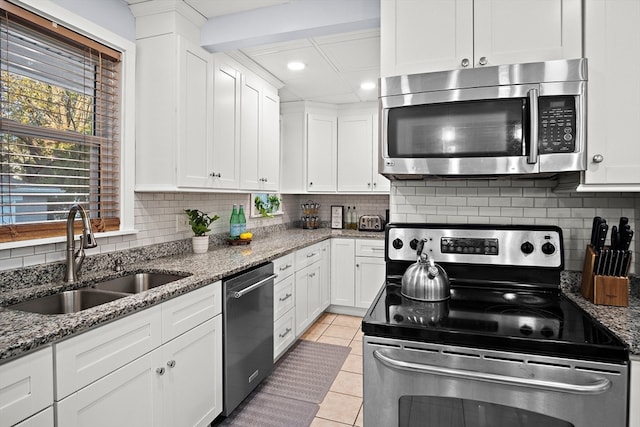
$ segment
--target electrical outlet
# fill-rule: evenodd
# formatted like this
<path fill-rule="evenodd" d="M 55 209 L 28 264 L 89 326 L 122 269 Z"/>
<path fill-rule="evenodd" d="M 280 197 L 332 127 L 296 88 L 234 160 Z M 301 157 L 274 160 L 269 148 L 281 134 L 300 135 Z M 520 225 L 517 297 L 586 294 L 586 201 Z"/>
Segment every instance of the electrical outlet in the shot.
<path fill-rule="evenodd" d="M 177 233 L 186 232 L 190 229 L 187 216 L 185 215 L 176 215 L 176 221 L 175 225 Z"/>

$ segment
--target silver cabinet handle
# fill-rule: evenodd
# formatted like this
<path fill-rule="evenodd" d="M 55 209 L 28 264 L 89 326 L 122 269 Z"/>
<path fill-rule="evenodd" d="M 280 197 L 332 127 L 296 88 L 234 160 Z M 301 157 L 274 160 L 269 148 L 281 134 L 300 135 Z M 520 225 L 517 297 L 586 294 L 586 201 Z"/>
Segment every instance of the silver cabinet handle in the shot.
<path fill-rule="evenodd" d="M 287 269 L 292 267 L 292 265 L 290 264 L 286 264 L 285 266 L 281 266 L 279 269 L 279 271 L 283 271 Z"/>
<path fill-rule="evenodd" d="M 292 330 L 291 328 L 286 328 L 285 332 L 284 333 L 280 333 L 279 336 L 281 338 L 283 338 L 287 336 Z"/>
<path fill-rule="evenodd" d="M 470 64 L 470 62 L 468 58 L 463 58 L 461 62 L 461 66 L 465 68 L 469 66 Z"/>
<path fill-rule="evenodd" d="M 537 163 L 539 150 L 538 143 L 538 89 L 531 89 L 528 93 L 529 100 L 530 116 L 531 129 L 530 136 L 530 150 L 528 158 L 526 163 L 533 164 Z"/>
<path fill-rule="evenodd" d="M 314 253 L 307 254 L 307 258 L 310 258 L 317 255 L 318 254 L 314 252 Z"/>
<path fill-rule="evenodd" d="M 487 58 L 483 56 L 484 57 L 480 57 L 479 61 L 479 65 L 483 66 L 488 64 L 488 60 Z"/>
<path fill-rule="evenodd" d="M 267 283 L 269 281 L 277 277 L 277 275 L 273 274 L 268 277 L 264 279 L 263 279 L 256 283 L 241 290 L 242 291 L 237 291 L 233 293 L 234 298 L 238 299 L 242 297 L 244 295 L 251 292 Z"/>
<path fill-rule="evenodd" d="M 599 163 L 603 162 L 604 158 L 603 155 L 599 154 L 595 154 L 592 159 L 594 163 Z"/>
<path fill-rule="evenodd" d="M 209 176 L 216 178 L 216 177 L 219 178 L 221 177 L 221 173 L 217 173 L 213 172 L 209 174 L 211 175 Z"/>
<path fill-rule="evenodd" d="M 167 362 L 167 366 L 171 368 L 175 367 L 176 363 L 175 360 L 171 360 Z"/>
<path fill-rule="evenodd" d="M 284 298 L 281 297 L 280 296 L 279 301 L 283 302 L 290 298 L 291 296 L 292 298 L 292 294 L 291 293 L 287 293 Z"/>
<path fill-rule="evenodd" d="M 165 373 L 165 369 L 164 367 L 160 367 L 156 369 L 156 373 L 160 375 L 163 375 Z"/>
<path fill-rule="evenodd" d="M 311 273 L 310 272 L 309 277 L 315 277 L 316 274 L 315 273 Z"/>
<path fill-rule="evenodd" d="M 384 365 L 391 368 L 421 373 L 455 377 L 488 382 L 497 383 L 555 391 L 576 393 L 577 394 L 599 394 L 605 392 L 611 387 L 611 383 L 609 379 L 603 378 L 589 384 L 572 384 L 528 378 L 520 378 L 501 375 L 427 365 L 395 359 L 385 354 L 378 349 L 373 352 L 374 357 Z"/>

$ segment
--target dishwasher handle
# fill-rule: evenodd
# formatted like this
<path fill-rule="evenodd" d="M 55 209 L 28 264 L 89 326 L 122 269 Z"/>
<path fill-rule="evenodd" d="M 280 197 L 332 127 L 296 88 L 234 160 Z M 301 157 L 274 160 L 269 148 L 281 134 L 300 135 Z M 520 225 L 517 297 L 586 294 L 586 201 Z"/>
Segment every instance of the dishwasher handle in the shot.
<path fill-rule="evenodd" d="M 258 288 L 264 285 L 269 281 L 274 279 L 278 276 L 275 274 L 273 274 L 239 291 L 235 291 L 233 294 L 234 298 L 238 299 L 245 295 L 245 294 L 249 293 Z"/>

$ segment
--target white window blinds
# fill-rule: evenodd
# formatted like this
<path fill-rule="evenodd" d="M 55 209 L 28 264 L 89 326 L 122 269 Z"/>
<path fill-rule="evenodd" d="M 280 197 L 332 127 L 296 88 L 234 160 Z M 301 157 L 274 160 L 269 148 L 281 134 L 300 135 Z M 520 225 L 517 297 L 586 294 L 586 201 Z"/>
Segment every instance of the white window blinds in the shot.
<path fill-rule="evenodd" d="M 119 148 L 120 63 L 118 52 L 5 1 L 0 0 L 0 207 L 0 242 L 4 242 L 63 235 L 67 212 L 72 204 L 79 203 L 89 211 L 95 231 L 117 230 L 119 226 L 120 153 Z"/>

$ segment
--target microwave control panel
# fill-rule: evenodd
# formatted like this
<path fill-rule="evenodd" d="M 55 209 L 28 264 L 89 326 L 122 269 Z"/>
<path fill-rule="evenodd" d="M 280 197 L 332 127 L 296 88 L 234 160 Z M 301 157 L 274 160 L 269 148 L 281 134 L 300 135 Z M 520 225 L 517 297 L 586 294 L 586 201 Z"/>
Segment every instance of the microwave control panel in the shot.
<path fill-rule="evenodd" d="M 572 96 L 542 96 L 538 98 L 539 114 L 539 150 L 540 154 L 558 153 L 570 153 L 575 152 L 576 126 L 576 113 L 575 98 Z"/>

